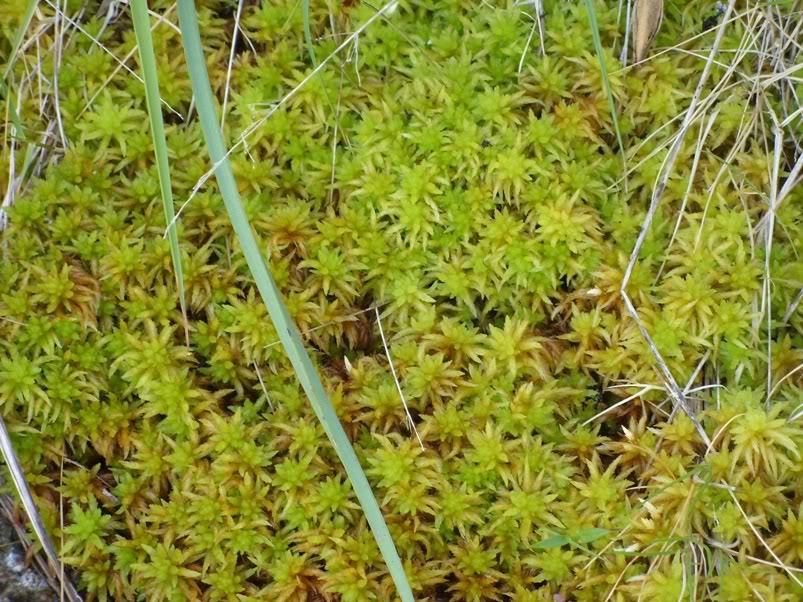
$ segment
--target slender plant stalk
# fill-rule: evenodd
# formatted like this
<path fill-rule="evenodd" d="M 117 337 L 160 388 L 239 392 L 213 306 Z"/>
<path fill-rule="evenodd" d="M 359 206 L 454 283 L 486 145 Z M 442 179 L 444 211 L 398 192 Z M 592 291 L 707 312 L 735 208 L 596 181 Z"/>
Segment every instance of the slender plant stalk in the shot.
<path fill-rule="evenodd" d="M 268 269 L 242 204 L 219 127 L 204 57 L 193 0 L 178 0 L 179 22 L 194 95 L 210 158 L 215 166 L 215 175 L 231 222 L 252 275 L 298 378 L 345 469 L 403 602 L 413 602 L 414 598 L 397 551 L 378 504 L 351 444 L 339 420 L 300 337 L 298 330 L 287 310 L 280 293 Z"/>
<path fill-rule="evenodd" d="M 237 47 L 237 43 L 240 32 L 240 24 L 244 0 L 238 0 L 232 37 L 226 76 L 225 89 L 221 114 L 221 130 L 224 130 L 228 101 L 233 65 Z"/>
<path fill-rule="evenodd" d="M 23 130 L 19 114 L 16 107 L 16 102 L 11 91 L 2 79 L 0 82 L 0 95 L 5 96 L 7 101 L 7 108 L 8 114 L 14 129 L 12 136 L 26 141 L 25 131 Z"/>
<path fill-rule="evenodd" d="M 23 41 L 32 19 L 39 0 L 29 0 L 22 20 L 17 31 L 12 45 L 12 49 L 8 57 L 8 61 L 3 71 L 0 81 L 0 92 L 6 96 L 8 112 L 13 126 L 13 135 L 16 137 L 28 142 L 25 132 L 22 127 L 20 118 L 18 114 L 12 90 L 7 85 L 8 77 L 13 67 L 17 53 Z M 9 182 L 9 190 L 12 190 L 13 182 Z M 26 156 L 30 148 L 30 144 L 26 149 Z"/>
<path fill-rule="evenodd" d="M 612 122 L 620 152 L 624 163 L 626 155 L 617 116 L 617 109 L 615 99 L 609 78 L 603 49 L 601 41 L 599 27 L 593 0 L 586 0 L 586 5 L 592 32 L 592 37 L 599 63 L 602 79 L 611 113 Z M 625 164 L 625 174 L 627 169 Z"/>
<path fill-rule="evenodd" d="M 678 133 L 668 152 L 652 194 L 650 205 L 642 225 L 635 245 L 632 252 L 620 286 L 620 290 L 627 312 L 636 323 L 649 349 L 656 360 L 658 368 L 666 383 L 674 408 L 678 407 L 687 414 L 706 445 L 710 447 L 711 441 L 701 423 L 689 406 L 685 394 L 680 388 L 652 338 L 641 320 L 627 290 L 634 268 L 660 202 L 686 134 L 695 119 L 697 107 L 724 35 L 725 25 L 729 20 L 735 4 L 735 0 L 730 0 L 724 13 L 723 22 L 719 27 L 716 38 L 712 46 L 704 68 Z"/>
<path fill-rule="evenodd" d="M 22 20 L 15 36 L 12 46 L 12 50 L 8 58 L 8 62 L 4 70 L 2 79 L 6 80 L 12 68 L 18 51 L 31 22 L 39 0 L 29 0 Z"/>
<path fill-rule="evenodd" d="M 183 271 L 176 224 L 167 146 L 161 109 L 158 77 L 148 12 L 147 0 L 131 0 L 130 4 L 146 92 L 146 97 L 164 213 L 168 228 L 167 232 L 183 320 L 186 340 L 189 346 L 189 329 L 187 315 Z"/>
<path fill-rule="evenodd" d="M 41 545 L 51 574 L 60 576 L 63 591 L 72 602 L 80 602 L 81 598 L 72 585 L 63 578 L 63 568 L 54 545 L 44 526 L 25 478 L 24 473 L 16 455 L 4 420 L 0 416 L 0 451 L 26 514 Z M 36 8 L 38 0 L 29 0 L 21 23 L 14 40 L 11 53 L 0 80 L 0 89 L 6 96 L 15 135 L 24 139 L 25 135 L 16 108 L 12 92 L 5 83 L 11 70 L 17 53 L 21 45 Z M 29 144 L 26 150 L 23 175 L 31 163 L 33 147 Z M 9 187 L 13 186 L 13 182 L 9 182 Z"/>
<path fill-rule="evenodd" d="M 309 55 L 314 68 L 318 64 L 312 40 L 310 21 L 310 0 L 302 0 L 303 20 L 305 44 Z"/>
<path fill-rule="evenodd" d="M 13 449 L 9 433 L 3 420 L 0 416 L 0 450 L 24 509 L 31 523 L 33 530 L 43 549 L 51 575 L 62 575 L 61 563 L 54 545 L 46 530 L 24 476 L 22 468 Z M 65 579 L 61 582 L 65 593 L 71 602 L 80 602 L 81 598 L 70 582 Z"/>

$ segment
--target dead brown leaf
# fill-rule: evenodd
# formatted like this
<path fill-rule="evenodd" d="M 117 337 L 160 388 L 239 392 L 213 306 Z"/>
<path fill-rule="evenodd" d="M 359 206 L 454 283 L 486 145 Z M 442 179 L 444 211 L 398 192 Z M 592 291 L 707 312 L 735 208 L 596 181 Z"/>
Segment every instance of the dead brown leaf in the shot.
<path fill-rule="evenodd" d="M 660 27 L 663 16 L 663 0 L 635 0 L 632 20 L 633 42 L 636 63 L 645 59 L 652 43 Z"/>

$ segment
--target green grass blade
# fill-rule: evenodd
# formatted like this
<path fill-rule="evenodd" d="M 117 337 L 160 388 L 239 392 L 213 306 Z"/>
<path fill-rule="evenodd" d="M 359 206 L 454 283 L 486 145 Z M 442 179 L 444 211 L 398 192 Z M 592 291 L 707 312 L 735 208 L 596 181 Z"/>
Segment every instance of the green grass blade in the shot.
<path fill-rule="evenodd" d="M 305 43 L 308 52 L 314 68 L 317 66 L 317 60 L 312 40 L 310 21 L 310 0 L 302 0 L 303 19 Z"/>
<path fill-rule="evenodd" d="M 625 161 L 625 150 L 618 121 L 616 102 L 610 82 L 601 41 L 599 26 L 593 0 L 586 0 L 586 5 L 592 32 L 592 37 L 599 63 L 603 83 L 607 96 L 616 137 L 620 153 L 622 153 L 623 161 Z"/>
<path fill-rule="evenodd" d="M 23 17 L 12 44 L 12 50 L 9 55 L 8 62 L 3 73 L 3 80 L 7 80 L 8 75 L 13 66 L 16 55 L 21 45 L 25 35 L 29 27 L 39 0 L 29 0 Z"/>
<path fill-rule="evenodd" d="M 23 166 L 21 172 L 21 176 L 24 177 L 28 174 L 29 169 L 31 168 L 33 164 L 34 154 L 36 150 L 36 146 L 32 144 L 28 144 L 24 157 Z"/>
<path fill-rule="evenodd" d="M 6 95 L 11 120 L 15 130 L 15 136 L 27 141 L 15 103 L 12 92 L 6 85 L 7 80 L 13 66 L 18 51 L 21 45 L 32 20 L 38 1 L 39 0 L 29 0 L 22 20 L 17 31 L 12 45 L 12 49 L 8 57 L 8 62 L 5 67 L 0 84 L 0 92 Z"/>
<path fill-rule="evenodd" d="M 131 0 L 130 4 L 145 86 L 147 104 L 165 218 L 168 226 L 168 237 L 177 286 L 187 342 L 189 345 L 189 330 L 187 316 L 183 271 L 176 225 L 167 147 L 163 121 L 156 63 L 152 40 L 147 0 Z"/>
<path fill-rule="evenodd" d="M 230 219 L 253 277 L 299 380 L 345 469 L 403 602 L 414 601 L 402 564 L 378 504 L 360 464 L 299 335 L 298 330 L 291 318 L 265 262 L 242 205 L 232 170 L 226 156 L 226 150 L 219 127 L 204 57 L 193 0 L 178 0 L 179 22 L 197 108 L 211 160 L 216 167 L 215 174 Z"/>
<path fill-rule="evenodd" d="M 0 80 L 0 94 L 6 97 L 8 111 L 12 124 L 14 127 L 14 137 L 22 140 L 27 141 L 26 135 L 22 127 L 21 121 L 18 113 L 12 91 L 7 86 L 4 81 Z"/>

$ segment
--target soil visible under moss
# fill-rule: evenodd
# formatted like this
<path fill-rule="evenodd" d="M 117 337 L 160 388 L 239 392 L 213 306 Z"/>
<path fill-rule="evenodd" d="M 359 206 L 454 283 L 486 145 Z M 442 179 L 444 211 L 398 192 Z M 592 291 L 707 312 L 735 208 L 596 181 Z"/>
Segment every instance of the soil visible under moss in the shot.
<path fill-rule="evenodd" d="M 48 583 L 28 561 L 23 547 L 19 540 L 15 530 L 4 513 L 0 512 L 0 602 L 55 602 L 58 597 Z"/>

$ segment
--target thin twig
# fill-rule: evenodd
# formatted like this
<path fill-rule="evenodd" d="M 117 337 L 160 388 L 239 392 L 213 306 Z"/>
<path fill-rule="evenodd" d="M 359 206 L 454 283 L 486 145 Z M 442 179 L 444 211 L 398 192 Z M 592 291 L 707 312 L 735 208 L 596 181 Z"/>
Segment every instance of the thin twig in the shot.
<path fill-rule="evenodd" d="M 272 411 L 275 408 L 269 394 L 262 377 L 260 369 L 258 363 L 255 361 L 253 362 L 261 388 Z"/>
<path fill-rule="evenodd" d="M 302 88 L 328 65 L 330 61 L 355 40 L 369 27 L 377 20 L 396 9 L 398 0 L 391 0 L 350 35 L 301 80 L 298 84 L 269 109 L 265 115 L 246 128 L 238 139 L 225 153 L 196 183 L 191 191 L 189 198 L 185 201 L 177 212 L 174 218 L 165 230 L 164 236 L 166 236 L 169 229 L 179 217 L 186 206 L 229 157 L 233 152 L 245 144 L 250 135 L 260 127 L 282 107 L 299 93 Z"/>
<path fill-rule="evenodd" d="M 230 85 L 232 70 L 235 54 L 237 41 L 240 30 L 240 22 L 243 4 L 243 0 L 238 0 L 237 10 L 236 10 L 234 27 L 232 35 L 232 40 L 227 69 L 226 78 L 224 89 L 224 95 L 221 112 L 221 130 L 223 130 L 225 125 L 227 107 L 230 90 Z"/>
<path fill-rule="evenodd" d="M 792 579 L 798 586 L 803 587 L 803 583 L 791 569 L 791 567 L 786 566 L 771 547 L 760 534 L 749 517 L 744 510 L 738 499 L 732 490 L 727 490 L 741 514 L 743 518 L 747 523 L 753 533 L 762 545 L 770 554 L 773 558 L 780 566 Z"/>
<path fill-rule="evenodd" d="M 92 105 L 121 69 L 124 68 L 131 73 L 131 69 L 127 67 L 126 63 L 137 53 L 138 49 L 135 45 L 123 59 L 116 59 L 117 64 L 109 76 L 105 79 L 103 83 L 88 100 L 76 117 L 76 119 L 81 117 Z M 152 33 L 160 23 L 165 23 L 174 28 L 177 27 L 165 18 L 169 13 L 175 9 L 176 5 L 174 2 L 161 16 L 157 15 L 157 19 L 152 23 L 151 28 Z M 170 106 L 162 99 L 160 99 L 164 106 L 178 117 L 183 120 L 183 116 Z"/>
<path fill-rule="evenodd" d="M 706 445 L 710 444 L 710 440 L 698 419 L 689 408 L 684 394 L 680 389 L 675 379 L 640 318 L 627 292 L 627 288 L 640 252 L 659 204 L 686 133 L 690 127 L 700 97 L 711 70 L 714 58 L 724 36 L 724 27 L 720 27 L 710 53 L 709 58 L 693 96 L 678 136 L 670 149 L 658 182 L 653 192 L 650 206 L 629 261 L 620 290 L 627 311 L 634 320 L 654 357 L 665 380 L 674 405 L 686 412 Z M 723 20 L 727 21 L 734 7 L 735 0 L 730 0 Z"/>
<path fill-rule="evenodd" d="M 395 369 L 388 346 L 384 333 L 378 308 L 376 308 L 375 312 L 380 334 L 394 381 L 405 411 L 408 421 L 409 428 L 414 432 L 421 448 L 423 450 L 424 446 L 409 410 L 403 391 L 396 373 Z"/>
<path fill-rule="evenodd" d="M 783 322 L 788 323 L 792 316 L 795 312 L 803 299 L 803 289 L 802 287 L 792 302 L 788 307 L 783 317 Z"/>
<path fill-rule="evenodd" d="M 625 68 L 628 63 L 629 37 L 630 39 L 631 26 L 632 0 L 627 0 L 625 32 L 622 50 L 620 56 L 620 60 Z"/>
<path fill-rule="evenodd" d="M 770 183 L 771 190 L 769 208 L 769 223 L 766 229 L 765 244 L 765 270 L 763 284 L 763 293 L 766 312 L 767 338 L 767 368 L 766 405 L 769 406 L 772 388 L 772 331 L 771 316 L 772 312 L 771 287 L 771 268 L 770 263 L 772 248 L 772 240 L 774 232 L 775 214 L 775 203 L 778 193 L 778 183 L 780 162 L 783 145 L 783 130 L 775 125 L 774 130 L 774 159 Z"/>
<path fill-rule="evenodd" d="M 53 57 L 54 64 L 53 69 L 53 93 L 56 119 L 61 142 L 63 148 L 67 149 L 67 139 L 65 134 L 60 106 L 59 76 L 63 46 L 63 37 L 64 29 L 61 23 L 62 19 L 61 11 L 59 7 L 59 0 L 56 0 L 54 23 L 56 37 L 55 44 L 55 51 Z"/>
<path fill-rule="evenodd" d="M 637 392 L 604 409 L 604 410 L 596 414 L 582 423 L 581 426 L 585 426 L 587 425 L 617 408 L 641 396 L 645 393 L 651 390 L 663 390 L 663 387 L 660 387 L 648 385 Z"/>

